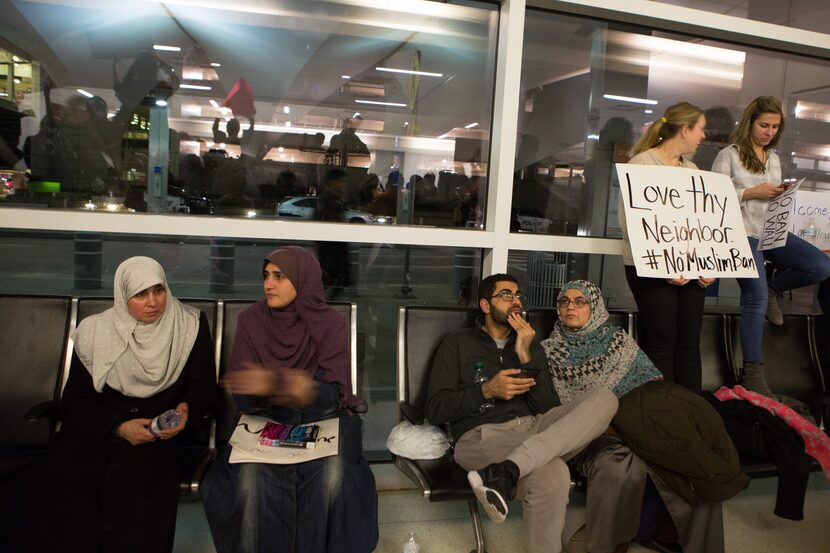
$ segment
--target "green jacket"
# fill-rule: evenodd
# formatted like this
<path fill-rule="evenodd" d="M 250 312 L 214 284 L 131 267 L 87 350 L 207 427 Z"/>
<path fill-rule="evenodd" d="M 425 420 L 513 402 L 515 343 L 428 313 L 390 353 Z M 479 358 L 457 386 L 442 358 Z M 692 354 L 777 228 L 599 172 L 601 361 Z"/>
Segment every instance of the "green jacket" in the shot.
<path fill-rule="evenodd" d="M 688 502 L 694 506 L 698 498 L 709 501 L 725 501 L 747 487 L 749 479 L 742 471 L 738 454 L 719 415 L 704 398 L 678 385 L 664 381 L 652 381 L 630 392 L 620 399 L 618 411 L 612 424 L 633 451 L 645 460 L 657 475 Z"/>

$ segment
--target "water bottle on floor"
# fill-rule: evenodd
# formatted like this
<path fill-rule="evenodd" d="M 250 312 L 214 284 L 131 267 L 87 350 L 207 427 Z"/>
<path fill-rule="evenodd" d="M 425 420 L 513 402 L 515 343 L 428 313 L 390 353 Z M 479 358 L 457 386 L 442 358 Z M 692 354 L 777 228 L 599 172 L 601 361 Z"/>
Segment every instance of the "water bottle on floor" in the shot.
<path fill-rule="evenodd" d="M 153 419 L 148 427 L 149 432 L 155 437 L 159 437 L 162 430 L 174 428 L 180 423 L 180 414 L 175 409 L 170 409 L 159 415 Z"/>
<path fill-rule="evenodd" d="M 417 535 L 413 532 L 410 532 L 405 540 L 403 544 L 403 553 L 420 553 L 420 545 L 417 539 Z"/>

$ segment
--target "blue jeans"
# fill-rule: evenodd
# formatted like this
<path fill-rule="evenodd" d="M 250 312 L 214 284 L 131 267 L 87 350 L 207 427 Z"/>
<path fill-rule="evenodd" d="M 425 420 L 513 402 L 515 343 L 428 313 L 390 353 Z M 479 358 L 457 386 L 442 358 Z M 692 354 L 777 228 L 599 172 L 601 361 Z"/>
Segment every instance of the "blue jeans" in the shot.
<path fill-rule="evenodd" d="M 762 363 L 762 351 L 763 329 L 768 297 L 768 286 L 775 294 L 823 281 L 830 276 L 830 258 L 820 250 L 792 233 L 788 233 L 786 245 L 782 247 L 764 251 L 757 251 L 758 238 L 748 237 L 760 278 L 737 279 L 742 293 L 741 341 L 744 363 Z M 773 263 L 777 270 L 772 280 L 768 284 L 764 268 L 764 259 Z"/>
<path fill-rule="evenodd" d="M 377 496 L 372 472 L 362 455 L 361 434 L 361 421 L 357 416 L 342 414 L 340 418 L 340 435 L 338 455 L 292 465 L 253 463 L 229 464 L 230 446 L 215 461 L 202 482 L 203 504 L 217 553 L 369 553 L 375 549 L 378 539 Z"/>

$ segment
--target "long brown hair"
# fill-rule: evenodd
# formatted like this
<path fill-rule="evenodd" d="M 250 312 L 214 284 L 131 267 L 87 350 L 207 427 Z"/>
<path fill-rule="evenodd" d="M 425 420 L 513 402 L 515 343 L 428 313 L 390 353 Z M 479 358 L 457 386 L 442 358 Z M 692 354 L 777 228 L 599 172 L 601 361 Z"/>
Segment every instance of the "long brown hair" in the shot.
<path fill-rule="evenodd" d="M 785 126 L 782 101 L 777 98 L 770 96 L 756 97 L 745 109 L 740 122 L 730 136 L 730 141 L 737 146 L 741 163 L 748 170 L 753 173 L 764 173 L 765 166 L 755 153 L 752 140 L 752 127 L 754 123 L 761 115 L 766 113 L 779 115 L 781 119 L 778 131 L 771 141 L 763 150 L 768 151 L 775 148 L 780 141 Z"/>
<path fill-rule="evenodd" d="M 676 136 L 685 125 L 692 129 L 703 114 L 702 109 L 688 102 L 681 102 L 667 108 L 663 117 L 653 122 L 642 136 L 633 149 L 633 156 L 638 154 L 654 147 L 663 142 Z"/>

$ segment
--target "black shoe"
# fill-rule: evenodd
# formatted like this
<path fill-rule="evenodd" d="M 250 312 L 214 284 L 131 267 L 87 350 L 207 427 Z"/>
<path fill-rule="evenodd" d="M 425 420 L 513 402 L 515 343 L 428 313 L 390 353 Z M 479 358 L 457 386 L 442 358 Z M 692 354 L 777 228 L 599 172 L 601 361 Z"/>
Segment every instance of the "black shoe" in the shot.
<path fill-rule="evenodd" d="M 508 504 L 516 495 L 519 476 L 519 468 L 511 461 L 504 461 L 500 463 L 492 464 L 479 471 L 469 471 L 468 480 L 477 498 L 482 504 L 491 520 L 497 523 L 505 522 L 508 512 Z"/>
<path fill-rule="evenodd" d="M 683 549 L 678 543 L 663 543 L 653 539 L 651 539 L 644 542 L 640 542 L 640 546 L 641 545 L 646 548 L 651 550 L 656 551 L 663 553 L 682 553 Z"/>

